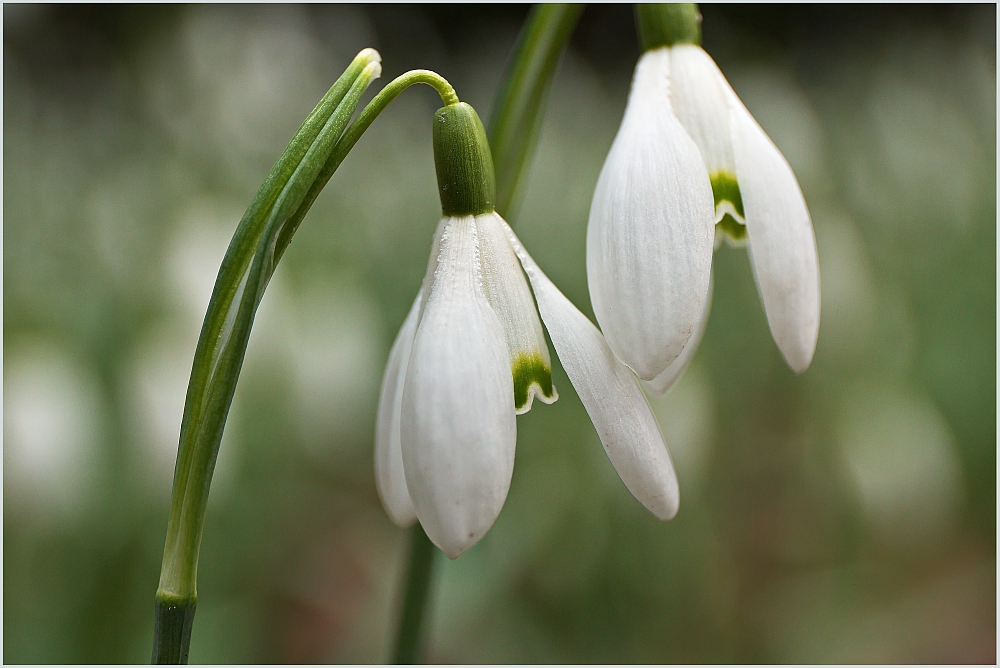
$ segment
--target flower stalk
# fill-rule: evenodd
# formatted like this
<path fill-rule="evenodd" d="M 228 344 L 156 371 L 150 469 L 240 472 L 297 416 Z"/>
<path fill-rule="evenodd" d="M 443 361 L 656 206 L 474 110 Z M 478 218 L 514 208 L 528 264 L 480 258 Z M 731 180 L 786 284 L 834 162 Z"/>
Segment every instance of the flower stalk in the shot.
<path fill-rule="evenodd" d="M 418 522 L 410 531 L 412 536 L 406 582 L 394 655 L 394 663 L 399 665 L 416 664 L 421 661 L 423 650 L 424 614 L 427 607 L 427 600 L 433 575 L 433 567 L 436 549 Z"/>
<path fill-rule="evenodd" d="M 442 174 L 456 160 L 436 159 L 443 213 L 474 214 L 495 210 L 503 214 L 515 209 L 521 191 L 520 184 L 536 145 L 545 100 L 559 59 L 583 10 L 583 5 L 561 4 L 540 4 L 533 8 L 519 38 L 495 100 L 488 130 L 488 143 L 480 135 L 482 125 L 470 123 L 474 110 L 455 105 L 459 101 L 442 99 L 446 106 L 437 112 L 434 126 L 435 150 L 467 154 L 456 162 L 468 163 L 470 173 Z M 398 665 L 420 661 L 423 645 L 421 638 L 436 550 L 418 522 L 411 530 L 413 536 L 407 571 L 403 607 L 399 623 L 394 658 Z M 492 170 L 480 163 L 482 155 L 473 144 L 488 144 L 492 152 Z M 391 83 L 372 102 L 356 123 L 360 126 L 369 108 L 375 107 L 383 95 L 387 104 L 394 89 Z M 476 143 L 462 140 L 476 134 Z"/>
<path fill-rule="evenodd" d="M 199 551 L 209 490 L 225 424 L 243 362 L 255 313 L 277 264 L 297 228 L 322 189 L 360 137 L 392 99 L 412 84 L 423 83 L 433 86 L 447 105 L 459 102 L 452 87 L 441 76 L 423 69 L 406 73 L 387 85 L 348 127 L 364 90 L 382 72 L 378 52 L 365 48 L 306 119 L 269 174 L 240 223 L 222 263 L 197 346 L 184 411 L 160 581 L 157 593 L 152 663 L 187 663 L 197 595 L 196 577 Z"/>

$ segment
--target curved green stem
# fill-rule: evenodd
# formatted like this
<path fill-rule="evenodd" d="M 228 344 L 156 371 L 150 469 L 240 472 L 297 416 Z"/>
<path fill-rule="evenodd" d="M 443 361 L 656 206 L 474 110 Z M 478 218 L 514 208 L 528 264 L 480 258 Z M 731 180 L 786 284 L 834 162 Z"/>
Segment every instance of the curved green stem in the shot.
<path fill-rule="evenodd" d="M 298 210 L 289 218 L 287 224 L 279 233 L 275 255 L 275 262 L 280 258 L 301 221 L 326 184 L 360 138 L 389 103 L 410 86 L 417 84 L 429 85 L 435 89 L 446 106 L 459 103 L 459 99 L 451 85 L 441 76 L 429 70 L 412 70 L 401 75 L 385 86 L 368 104 L 346 130 L 311 186 Z"/>
<path fill-rule="evenodd" d="M 544 103 L 560 56 L 572 33 L 584 6 L 579 4 L 539 4 L 532 9 L 519 37 L 504 79 L 495 99 L 488 130 L 495 168 L 497 185 L 496 210 L 505 217 L 512 217 L 520 198 L 522 179 L 537 143 Z"/>
<path fill-rule="evenodd" d="M 424 623 L 424 613 L 427 607 L 427 600 L 433 573 L 433 565 L 436 549 L 418 522 L 411 530 L 412 535 L 406 584 L 394 656 L 394 664 L 418 664 L 423 651 L 422 634 Z"/>
<path fill-rule="evenodd" d="M 160 581 L 157 596 L 152 663 L 186 663 L 197 596 L 196 575 L 207 499 L 221 439 L 242 366 L 254 317 L 267 285 L 294 232 L 327 181 L 363 133 L 390 101 L 411 84 L 425 83 L 434 87 L 448 105 L 459 101 L 448 81 L 433 72 L 417 70 L 397 78 L 377 95 L 350 127 L 346 127 L 367 86 L 381 72 L 376 51 L 364 50 L 305 121 L 261 187 L 235 233 L 219 273 L 196 350 L 184 411 Z"/>

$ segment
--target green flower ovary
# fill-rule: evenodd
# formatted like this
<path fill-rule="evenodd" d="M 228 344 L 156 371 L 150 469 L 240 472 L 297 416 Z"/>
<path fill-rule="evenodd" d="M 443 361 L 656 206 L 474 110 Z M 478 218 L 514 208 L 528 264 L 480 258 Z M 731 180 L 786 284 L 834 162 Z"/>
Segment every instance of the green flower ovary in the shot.
<path fill-rule="evenodd" d="M 530 389 L 533 384 L 537 385 L 545 397 L 551 399 L 553 395 L 553 389 L 551 377 L 551 366 L 544 361 L 539 353 L 517 353 L 511 365 L 513 380 L 515 409 L 520 410 L 528 403 Z"/>

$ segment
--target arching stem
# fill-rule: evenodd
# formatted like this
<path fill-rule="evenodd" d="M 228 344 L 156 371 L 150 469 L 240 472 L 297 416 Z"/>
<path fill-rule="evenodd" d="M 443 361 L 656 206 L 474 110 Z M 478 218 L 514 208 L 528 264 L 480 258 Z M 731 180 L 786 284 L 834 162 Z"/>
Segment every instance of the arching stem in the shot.
<path fill-rule="evenodd" d="M 367 86 L 381 72 L 378 53 L 368 48 L 362 52 L 303 123 L 261 187 L 239 225 L 223 260 L 197 346 L 185 403 L 159 587 L 157 591 L 152 663 L 187 663 L 197 595 L 197 567 L 209 491 L 222 436 L 245 355 L 255 313 L 269 281 L 290 240 L 320 191 L 370 124 L 392 100 L 413 83 L 433 85 L 447 105 L 459 102 L 449 82 L 433 72 L 418 69 L 400 76 L 379 93 L 350 126 L 346 127 Z"/>

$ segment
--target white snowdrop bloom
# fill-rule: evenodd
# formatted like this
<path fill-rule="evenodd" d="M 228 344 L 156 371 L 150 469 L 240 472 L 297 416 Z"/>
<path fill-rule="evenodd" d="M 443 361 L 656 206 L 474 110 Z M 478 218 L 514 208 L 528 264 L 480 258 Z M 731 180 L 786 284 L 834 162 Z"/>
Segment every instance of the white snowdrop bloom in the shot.
<path fill-rule="evenodd" d="M 700 19 L 693 5 L 638 5 L 637 16 L 645 50 L 636 67 L 623 120 L 597 182 L 588 222 L 587 255 L 588 280 L 594 311 L 611 348 L 654 391 L 666 391 L 679 377 L 696 350 L 710 310 L 709 281 L 713 251 L 723 239 L 746 246 L 773 337 L 792 370 L 805 371 L 815 351 L 819 322 L 819 274 L 816 245 L 809 213 L 796 178 L 787 162 L 740 101 L 712 59 L 700 46 Z"/>
<path fill-rule="evenodd" d="M 714 232 L 712 189 L 700 151 L 671 110 L 669 56 L 663 49 L 645 53 L 637 64 L 624 118 L 600 174 L 591 205 L 587 236 L 587 274 L 593 309 L 607 341 L 617 356 L 643 380 L 652 380 L 679 356 L 696 327 L 707 298 L 712 259 Z"/>
<path fill-rule="evenodd" d="M 482 124 L 472 108 L 461 102 L 438 111 L 435 117 L 435 156 L 444 215 L 437 227 L 425 279 L 391 350 L 382 385 L 376 428 L 375 469 L 378 492 L 388 515 L 401 527 L 419 520 L 430 539 L 453 559 L 477 543 L 498 517 L 511 483 L 516 437 L 516 415 L 529 410 L 535 397 L 548 404 L 558 398 L 551 379 L 551 360 L 542 329 L 543 321 L 568 375 L 590 415 L 612 463 L 633 495 L 662 520 L 675 516 L 678 506 L 677 479 L 660 430 L 634 375 L 613 355 L 600 332 L 551 282 L 529 256 L 505 221 L 493 209 L 494 186 L 492 161 Z"/>

